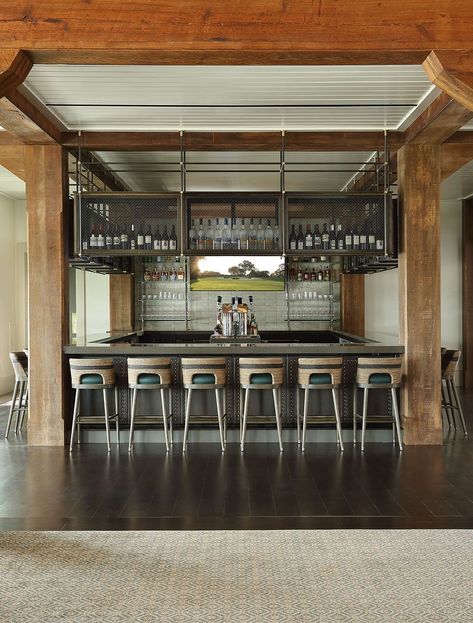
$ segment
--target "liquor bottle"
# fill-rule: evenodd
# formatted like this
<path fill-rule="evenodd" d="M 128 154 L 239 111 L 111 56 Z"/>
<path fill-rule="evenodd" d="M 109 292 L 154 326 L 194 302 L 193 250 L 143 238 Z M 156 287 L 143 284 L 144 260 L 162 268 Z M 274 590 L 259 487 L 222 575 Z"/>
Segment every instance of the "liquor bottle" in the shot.
<path fill-rule="evenodd" d="M 248 332 L 250 336 L 258 336 L 258 326 L 254 310 L 254 300 L 252 295 L 248 296 L 249 304 L 249 330 Z"/>
<path fill-rule="evenodd" d="M 327 226 L 327 223 L 324 223 L 322 233 L 322 249 L 324 250 L 328 250 L 329 248 L 329 238 L 330 238 Z"/>
<path fill-rule="evenodd" d="M 120 235 L 121 248 L 124 249 L 128 249 L 129 247 L 129 238 L 127 230 L 125 225 L 124 225 Z"/>
<path fill-rule="evenodd" d="M 182 266 L 180 264 L 177 272 L 177 280 L 180 281 L 184 281 L 185 277 L 185 272 L 183 267 Z"/>
<path fill-rule="evenodd" d="M 225 249 L 230 249 L 231 247 L 231 233 L 228 221 L 228 217 L 224 219 L 224 224 L 222 234 L 222 248 Z"/>
<path fill-rule="evenodd" d="M 381 236 L 377 236 L 376 239 L 376 250 L 379 251 L 383 251 L 384 247 L 384 240 Z"/>
<path fill-rule="evenodd" d="M 145 249 L 148 250 L 152 250 L 152 235 L 151 226 L 149 223 L 148 226 L 147 230 L 145 234 Z"/>
<path fill-rule="evenodd" d="M 214 329 L 214 335 L 222 335 L 223 333 L 222 311 L 222 296 L 218 295 L 220 296 L 217 296 L 217 318 L 216 325 Z"/>
<path fill-rule="evenodd" d="M 111 226 L 109 222 L 106 229 L 105 240 L 105 245 L 108 250 L 112 250 L 113 248 L 113 236 L 111 230 Z"/>
<path fill-rule="evenodd" d="M 171 233 L 169 237 L 169 250 L 176 250 L 177 248 L 177 237 L 176 233 L 175 224 L 172 224 Z"/>
<path fill-rule="evenodd" d="M 363 250 L 367 250 L 368 245 L 367 242 L 367 237 L 364 223 L 361 228 L 360 237 L 360 249 Z"/>
<path fill-rule="evenodd" d="M 231 241 L 230 248 L 236 250 L 240 248 L 240 231 L 237 224 L 237 220 L 235 217 L 233 220 L 232 218 L 231 235 Z"/>
<path fill-rule="evenodd" d="M 161 240 L 161 251 L 165 251 L 169 250 L 169 238 L 167 230 L 167 226 L 166 224 L 164 225 L 163 234 Z"/>
<path fill-rule="evenodd" d="M 278 222 L 276 222 L 274 227 L 273 238 L 273 249 L 278 250 L 280 249 L 280 231 Z"/>
<path fill-rule="evenodd" d="M 289 239 L 289 249 L 292 250 L 296 250 L 297 248 L 297 238 L 295 230 L 295 226 L 296 225 L 292 224 L 291 233 Z"/>
<path fill-rule="evenodd" d="M 257 233 L 254 227 L 254 223 L 253 218 L 250 219 L 249 236 L 249 249 L 256 249 L 257 247 Z"/>
<path fill-rule="evenodd" d="M 197 248 L 200 250 L 204 250 L 206 242 L 205 237 L 205 233 L 203 227 L 203 218 L 199 219 L 199 229 L 197 233 Z"/>
<path fill-rule="evenodd" d="M 329 246 L 330 250 L 336 250 L 337 246 L 337 241 L 335 229 L 335 226 L 332 222 L 330 225 Z"/>
<path fill-rule="evenodd" d="M 317 250 L 322 248 L 322 240 L 321 235 L 319 229 L 319 225 L 315 223 L 314 230 L 313 239 L 313 243 L 314 249 L 318 249 Z"/>
<path fill-rule="evenodd" d="M 215 232 L 214 231 L 212 225 L 212 221 L 211 219 L 207 219 L 207 227 L 205 233 L 205 248 L 210 250 L 213 249 Z"/>
<path fill-rule="evenodd" d="M 297 281 L 299 282 L 303 281 L 303 273 L 301 268 L 299 268 L 297 272 Z"/>
<path fill-rule="evenodd" d="M 159 225 L 156 225 L 155 234 L 154 233 L 153 244 L 153 249 L 156 250 L 161 250 L 161 235 Z"/>
<path fill-rule="evenodd" d="M 242 250 L 247 250 L 249 241 L 248 234 L 247 229 L 246 231 L 245 219 L 242 219 L 240 232 L 239 243 L 239 248 Z"/>
<path fill-rule="evenodd" d="M 323 274 L 322 268 L 320 268 L 317 274 L 317 280 L 319 281 L 323 281 L 324 277 L 324 272 Z"/>
<path fill-rule="evenodd" d="M 144 248 L 144 238 L 143 227 L 141 223 L 137 234 L 137 247 L 139 250 L 143 250 Z"/>
<path fill-rule="evenodd" d="M 113 238 L 113 248 L 116 250 L 120 248 L 121 244 L 121 239 L 119 231 L 119 228 L 118 224 L 115 224 L 115 230 Z"/>
<path fill-rule="evenodd" d="M 89 241 L 89 247 L 93 250 L 97 248 L 97 237 L 95 231 L 95 226 L 92 226 Z"/>
<path fill-rule="evenodd" d="M 135 231 L 134 224 L 132 224 L 131 227 L 131 231 L 129 239 L 129 246 L 130 250 L 135 250 L 136 248 L 136 244 Z"/>
<path fill-rule="evenodd" d="M 289 280 L 292 281 L 296 281 L 297 277 L 297 272 L 293 265 L 290 269 L 289 272 Z"/>
<path fill-rule="evenodd" d="M 344 237 L 341 224 L 339 223 L 337 227 L 337 249 L 339 250 L 343 250 L 344 248 Z"/>
<path fill-rule="evenodd" d="M 191 221 L 191 227 L 189 231 L 189 249 L 194 250 L 192 249 L 197 249 L 197 235 L 195 227 L 195 221 L 193 218 Z"/>
<path fill-rule="evenodd" d="M 105 247 L 105 238 L 102 223 L 99 227 L 99 232 L 97 236 L 97 248 L 100 249 L 104 249 Z"/>
<path fill-rule="evenodd" d="M 330 282 L 330 269 L 327 265 L 324 269 L 324 281 Z"/>
<path fill-rule="evenodd" d="M 310 281 L 310 274 L 307 268 L 306 268 L 303 274 L 303 281 Z"/>
<path fill-rule="evenodd" d="M 305 243 L 305 249 L 310 250 L 314 249 L 313 248 L 313 242 L 314 240 L 312 235 L 311 230 L 310 224 L 307 224 L 306 228 Z"/>
<path fill-rule="evenodd" d="M 352 239 L 353 249 L 355 250 L 359 250 L 360 248 L 360 237 L 356 224 L 354 224 L 352 232 Z"/>
<path fill-rule="evenodd" d="M 310 275 L 310 279 L 312 283 L 313 282 L 317 280 L 317 274 L 314 267 L 313 267 Z"/>
<path fill-rule="evenodd" d="M 265 233 L 263 227 L 262 220 L 260 217 L 259 221 L 257 235 L 257 246 L 258 250 L 264 250 L 265 246 Z"/>
<path fill-rule="evenodd" d="M 274 247 L 274 236 L 272 228 L 271 229 L 270 219 L 267 219 L 267 224 L 265 232 L 265 249 L 268 250 L 272 250 Z"/>
<path fill-rule="evenodd" d="M 302 225 L 299 225 L 299 229 L 297 237 L 297 250 L 304 250 L 304 244 L 305 240 L 303 232 Z"/>
<path fill-rule="evenodd" d="M 216 224 L 214 232 L 214 234 L 213 249 L 220 250 L 222 249 L 222 230 L 219 223 L 219 218 L 216 218 Z"/>
<path fill-rule="evenodd" d="M 352 250 L 353 246 L 353 236 L 352 231 L 348 225 L 345 234 L 345 249 L 348 250 Z"/>

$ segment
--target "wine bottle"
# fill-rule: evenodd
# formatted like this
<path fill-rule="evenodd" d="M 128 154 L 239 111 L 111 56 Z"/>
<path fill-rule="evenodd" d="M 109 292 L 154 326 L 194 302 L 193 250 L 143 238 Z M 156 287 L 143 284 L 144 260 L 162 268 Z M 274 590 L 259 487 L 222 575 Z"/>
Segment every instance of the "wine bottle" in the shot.
<path fill-rule="evenodd" d="M 177 237 L 176 233 L 175 224 L 172 224 L 171 233 L 169 237 L 169 250 L 176 250 L 177 248 Z"/>
<path fill-rule="evenodd" d="M 161 240 L 161 251 L 165 251 L 169 250 L 169 237 L 167 229 L 167 225 L 166 224 L 164 225 L 163 234 Z"/>
<path fill-rule="evenodd" d="M 214 236 L 213 248 L 216 250 L 221 250 L 222 248 L 222 230 L 219 223 L 219 218 L 216 218 L 216 224 Z"/>
<path fill-rule="evenodd" d="M 124 225 L 121 232 L 120 236 L 121 248 L 124 250 L 129 248 L 129 238 L 128 233 L 126 227 L 126 225 Z"/>
<path fill-rule="evenodd" d="M 352 231 L 348 225 L 345 234 L 345 249 L 348 250 L 352 250 L 353 246 L 353 238 Z"/>
<path fill-rule="evenodd" d="M 156 227 L 154 236 L 153 241 L 153 249 L 156 250 L 160 251 L 161 249 L 161 235 L 159 225 L 159 223 Z"/>
<path fill-rule="evenodd" d="M 105 245 L 108 250 L 112 250 L 113 248 L 113 237 L 112 235 L 110 223 L 108 223 L 106 230 L 105 241 Z"/>
<path fill-rule="evenodd" d="M 264 250 L 265 244 L 265 233 L 263 227 L 262 220 L 260 217 L 259 222 L 257 236 L 257 248 L 260 250 Z"/>
<path fill-rule="evenodd" d="M 254 223 L 253 218 L 250 219 L 249 238 L 249 248 L 252 249 L 256 249 L 257 247 L 257 233 L 254 227 Z"/>
<path fill-rule="evenodd" d="M 274 227 L 273 238 L 273 247 L 276 251 L 280 249 L 280 231 L 279 227 L 278 222 L 276 222 Z"/>
<path fill-rule="evenodd" d="M 328 230 L 327 223 L 324 223 L 322 233 L 322 249 L 324 250 L 328 250 L 329 248 L 329 238 L 330 238 Z"/>
<path fill-rule="evenodd" d="M 302 226 L 300 223 L 297 238 L 297 250 L 304 250 L 304 244 L 305 240 L 303 232 Z"/>
<path fill-rule="evenodd" d="M 367 242 L 367 237 L 366 233 L 365 224 L 363 223 L 361 227 L 360 238 L 360 249 L 363 250 L 367 250 L 368 245 Z"/>
<path fill-rule="evenodd" d="M 91 229 L 91 231 L 89 239 L 89 247 L 93 250 L 97 248 L 97 236 L 95 232 L 95 226 L 93 225 Z"/>
<path fill-rule="evenodd" d="M 132 224 L 131 227 L 131 233 L 129 239 L 129 246 L 130 250 L 134 250 L 136 249 L 136 245 L 135 230 L 134 224 Z"/>
<path fill-rule="evenodd" d="M 322 240 L 321 235 L 319 229 L 319 225 L 315 223 L 313 238 L 313 243 L 314 249 L 318 250 L 322 248 Z"/>
<path fill-rule="evenodd" d="M 203 218 L 199 219 L 199 228 L 197 234 L 197 247 L 200 251 L 205 249 L 206 240 L 205 242 L 205 233 L 203 227 Z"/>
<path fill-rule="evenodd" d="M 292 250 L 297 250 L 297 238 L 295 230 L 295 226 L 296 225 L 292 224 L 291 233 L 289 239 L 289 249 Z"/>
<path fill-rule="evenodd" d="M 149 223 L 145 236 L 145 249 L 148 250 L 152 250 L 152 235 L 151 226 Z"/>
<path fill-rule="evenodd" d="M 237 219 L 233 218 L 231 222 L 232 223 L 231 228 L 231 239 L 230 248 L 235 250 L 239 249 L 240 241 L 240 232 L 238 228 Z"/>
<path fill-rule="evenodd" d="M 330 225 L 329 246 L 330 250 L 336 250 L 337 246 L 336 234 L 335 230 L 335 226 L 332 222 Z"/>
<path fill-rule="evenodd" d="M 354 224 L 353 229 L 352 239 L 353 249 L 355 250 L 359 250 L 360 248 L 360 237 L 356 224 Z"/>
<path fill-rule="evenodd" d="M 191 227 L 189 231 L 189 249 L 193 250 L 197 248 L 197 238 L 195 226 L 195 221 L 193 218 L 191 221 Z"/>
<path fill-rule="evenodd" d="M 225 249 L 230 249 L 231 247 L 231 233 L 228 221 L 228 217 L 224 219 L 224 224 L 222 234 L 222 248 Z"/>
<path fill-rule="evenodd" d="M 105 239 L 103 229 L 103 225 L 99 225 L 99 232 L 97 236 L 97 249 L 101 249 L 105 248 Z"/>
<path fill-rule="evenodd" d="M 249 243 L 248 233 L 246 229 L 245 220 L 246 219 L 242 219 L 240 232 L 239 243 L 239 248 L 242 250 L 247 250 L 248 248 L 248 241 Z"/>
<path fill-rule="evenodd" d="M 342 230 L 342 225 L 338 223 L 337 240 L 337 249 L 339 250 L 343 250 L 344 248 L 344 236 Z"/>
<path fill-rule="evenodd" d="M 207 223 L 207 228 L 205 234 L 205 248 L 211 250 L 209 249 L 213 249 L 215 232 L 212 227 L 212 220 L 208 218 Z"/>
<path fill-rule="evenodd" d="M 121 244 L 121 239 L 118 224 L 115 224 L 115 230 L 113 238 L 113 248 L 116 250 L 120 248 Z"/>
<path fill-rule="evenodd" d="M 268 250 L 272 250 L 274 247 L 274 236 L 273 231 L 271 227 L 270 219 L 267 219 L 267 224 L 265 232 L 265 249 Z"/>
<path fill-rule="evenodd" d="M 313 236 L 312 236 L 310 224 L 307 224 L 306 228 L 305 243 L 305 249 L 310 250 L 314 249 L 313 248 Z"/>
<path fill-rule="evenodd" d="M 137 233 L 137 249 L 142 250 L 144 249 L 144 239 L 143 226 L 141 222 L 139 229 Z"/>

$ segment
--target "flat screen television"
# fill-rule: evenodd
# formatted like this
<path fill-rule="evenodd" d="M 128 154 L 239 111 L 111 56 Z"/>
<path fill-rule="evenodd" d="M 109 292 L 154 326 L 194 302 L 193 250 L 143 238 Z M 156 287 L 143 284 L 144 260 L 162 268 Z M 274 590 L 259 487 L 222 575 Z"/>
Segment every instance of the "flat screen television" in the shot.
<path fill-rule="evenodd" d="M 252 257 L 242 256 L 196 256 L 190 258 L 190 289 L 196 291 L 285 291 L 285 278 L 284 261 L 278 256 L 256 256 Z"/>

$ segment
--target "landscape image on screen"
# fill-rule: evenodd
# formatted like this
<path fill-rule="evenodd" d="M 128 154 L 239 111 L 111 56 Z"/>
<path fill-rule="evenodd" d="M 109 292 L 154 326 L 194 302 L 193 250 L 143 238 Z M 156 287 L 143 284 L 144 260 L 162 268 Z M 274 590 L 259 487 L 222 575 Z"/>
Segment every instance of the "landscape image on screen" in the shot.
<path fill-rule="evenodd" d="M 284 291 L 284 262 L 279 256 L 261 257 L 202 256 L 190 258 L 190 290 L 255 291 Z"/>

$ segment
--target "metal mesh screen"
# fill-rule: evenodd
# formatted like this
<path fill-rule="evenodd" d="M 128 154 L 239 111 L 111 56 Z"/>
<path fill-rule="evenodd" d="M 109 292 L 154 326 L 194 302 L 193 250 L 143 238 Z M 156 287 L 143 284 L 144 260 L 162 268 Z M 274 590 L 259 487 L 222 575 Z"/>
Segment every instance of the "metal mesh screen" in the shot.
<path fill-rule="evenodd" d="M 162 254 L 179 252 L 179 221 L 178 217 L 180 197 L 176 194 L 168 195 L 122 193 L 104 194 L 102 193 L 76 195 L 77 233 L 76 250 L 83 254 L 115 254 L 119 255 L 134 254 Z"/>
<path fill-rule="evenodd" d="M 389 244 L 386 226 L 385 196 L 381 194 L 342 194 L 336 195 L 287 196 L 287 211 L 288 227 L 286 239 L 287 251 L 292 252 L 321 251 L 338 254 L 368 253 L 381 255 L 388 251 Z"/>

